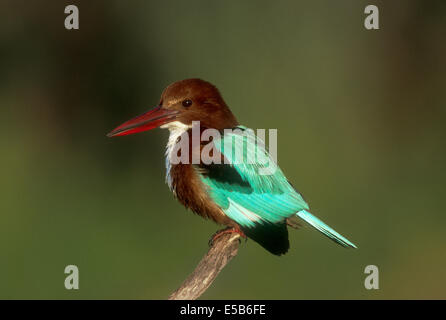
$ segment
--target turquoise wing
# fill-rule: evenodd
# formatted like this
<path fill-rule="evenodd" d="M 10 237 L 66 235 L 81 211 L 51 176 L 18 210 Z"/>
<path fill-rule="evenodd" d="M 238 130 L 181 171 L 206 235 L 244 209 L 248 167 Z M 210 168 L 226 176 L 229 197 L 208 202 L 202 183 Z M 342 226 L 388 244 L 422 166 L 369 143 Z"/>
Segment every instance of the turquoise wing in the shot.
<path fill-rule="evenodd" d="M 283 173 L 265 149 L 263 141 L 257 138 L 253 131 L 240 126 L 235 130 L 226 133 L 214 141 L 215 148 L 224 156 L 226 165 L 213 164 L 207 167 L 207 174 L 201 174 L 202 180 L 208 188 L 208 192 L 212 198 L 224 211 L 229 217 L 244 227 L 253 227 L 257 224 L 266 222 L 273 223 L 280 222 L 301 210 L 308 209 L 308 205 L 289 183 Z"/>
<path fill-rule="evenodd" d="M 308 212 L 309 206 L 302 197 L 289 182 L 274 160 L 266 150 L 264 142 L 256 136 L 253 130 L 240 126 L 223 134 L 220 138 L 213 141 L 215 149 L 223 155 L 225 164 L 215 164 L 205 165 L 201 170 L 197 170 L 200 174 L 201 179 L 204 183 L 211 198 L 221 207 L 225 214 L 244 228 L 254 228 L 259 225 L 284 223 L 286 218 L 297 215 L 314 227 L 333 240 L 344 246 L 354 246 L 353 244 Z"/>

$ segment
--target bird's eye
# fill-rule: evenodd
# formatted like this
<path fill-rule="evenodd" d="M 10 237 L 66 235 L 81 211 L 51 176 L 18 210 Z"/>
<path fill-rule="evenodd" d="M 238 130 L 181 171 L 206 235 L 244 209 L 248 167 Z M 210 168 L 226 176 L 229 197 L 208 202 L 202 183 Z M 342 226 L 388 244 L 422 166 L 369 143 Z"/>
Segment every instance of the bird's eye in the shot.
<path fill-rule="evenodd" d="M 192 105 L 192 101 L 188 99 L 187 99 L 183 101 L 182 104 L 184 107 L 190 107 Z"/>

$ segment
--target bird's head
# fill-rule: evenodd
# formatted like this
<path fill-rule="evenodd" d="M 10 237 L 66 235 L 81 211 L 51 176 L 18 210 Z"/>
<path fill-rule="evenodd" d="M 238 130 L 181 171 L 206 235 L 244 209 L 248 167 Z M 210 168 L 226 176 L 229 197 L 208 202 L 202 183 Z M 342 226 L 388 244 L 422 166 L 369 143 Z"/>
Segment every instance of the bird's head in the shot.
<path fill-rule="evenodd" d="M 216 87 L 208 82 L 198 79 L 187 79 L 170 84 L 162 93 L 160 102 L 157 107 L 120 125 L 108 134 L 109 137 L 121 136 L 153 129 L 158 127 L 169 128 L 170 125 L 179 124 L 189 127 L 192 126 L 192 121 L 200 121 L 200 126 L 206 128 L 212 128 L 220 130 L 234 127 L 238 124 L 236 119 L 224 101 Z"/>

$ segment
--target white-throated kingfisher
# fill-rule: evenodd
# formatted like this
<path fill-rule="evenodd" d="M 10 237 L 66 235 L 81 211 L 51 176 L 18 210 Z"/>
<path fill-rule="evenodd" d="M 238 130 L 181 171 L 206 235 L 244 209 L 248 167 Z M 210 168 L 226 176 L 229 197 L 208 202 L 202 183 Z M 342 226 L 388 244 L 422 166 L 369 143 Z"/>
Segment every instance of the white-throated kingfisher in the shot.
<path fill-rule="evenodd" d="M 159 105 L 151 110 L 122 124 L 107 135 L 110 137 L 121 136 L 152 129 L 159 127 L 169 129 L 170 134 L 166 152 L 166 181 L 173 194 L 183 205 L 202 217 L 211 219 L 217 223 L 228 227 L 215 235 L 230 232 L 238 232 L 242 236 L 251 238 L 271 253 L 278 255 L 286 253 L 289 248 L 287 224 L 291 224 L 291 219 L 297 216 L 337 243 L 343 246 L 356 248 L 355 245 L 309 212 L 309 207 L 297 190 L 293 187 L 279 168 L 270 174 L 260 174 L 259 170 L 265 164 L 261 163 L 237 163 L 224 147 L 228 141 L 233 142 L 239 135 L 244 135 L 244 143 L 255 144 L 255 140 L 244 126 L 240 125 L 214 85 L 200 79 L 189 79 L 173 83 L 163 91 Z M 201 142 L 195 148 L 189 138 L 189 160 L 197 153 L 201 155 L 202 149 L 208 144 L 213 144 L 213 150 L 219 153 L 218 157 L 228 160 L 216 163 L 185 161 L 176 164 L 171 161 L 177 149 L 175 145 L 180 143 L 184 134 L 192 136 L 192 124 L 197 120 L 200 124 L 200 132 L 207 129 L 215 129 L 221 133 L 220 138 L 205 142 Z M 263 146 L 255 145 L 256 150 L 268 155 L 268 151 Z M 224 129 L 240 129 L 230 131 Z"/>

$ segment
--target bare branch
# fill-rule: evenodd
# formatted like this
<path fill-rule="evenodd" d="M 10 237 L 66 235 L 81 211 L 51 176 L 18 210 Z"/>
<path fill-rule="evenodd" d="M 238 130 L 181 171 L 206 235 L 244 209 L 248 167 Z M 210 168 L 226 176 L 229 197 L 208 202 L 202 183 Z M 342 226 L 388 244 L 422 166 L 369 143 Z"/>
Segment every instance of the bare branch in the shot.
<path fill-rule="evenodd" d="M 206 291 L 216 278 L 221 271 L 232 258 L 237 255 L 239 245 L 240 235 L 237 233 L 230 233 L 226 234 L 223 234 L 216 239 L 205 256 L 204 256 L 195 269 L 183 283 L 180 287 L 169 296 L 168 300 L 194 300 L 198 298 Z"/>

